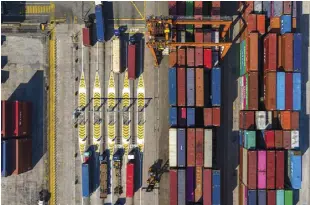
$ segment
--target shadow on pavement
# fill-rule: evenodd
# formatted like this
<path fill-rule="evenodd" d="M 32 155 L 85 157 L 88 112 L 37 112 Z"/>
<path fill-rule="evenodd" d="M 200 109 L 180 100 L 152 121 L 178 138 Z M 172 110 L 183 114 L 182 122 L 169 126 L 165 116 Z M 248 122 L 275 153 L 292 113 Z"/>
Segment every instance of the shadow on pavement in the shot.
<path fill-rule="evenodd" d="M 5 83 L 9 78 L 10 72 L 5 70 L 1 70 L 1 83 Z"/>
<path fill-rule="evenodd" d="M 8 56 L 1 56 L 1 69 L 3 69 L 6 65 L 8 62 Z"/>
<path fill-rule="evenodd" d="M 24 1 L 15 1 L 17 2 L 9 1 L 5 1 L 0 3 L 3 10 L 3 14 L 1 14 L 1 23 L 16 23 L 25 21 L 26 16 L 25 15 L 25 6 L 26 2 Z"/>
<path fill-rule="evenodd" d="M 142 186 L 142 179 L 143 159 L 143 153 L 142 153 L 137 149 L 136 148 L 135 157 L 135 165 L 134 163 L 135 168 L 134 177 L 134 192 L 137 192 Z"/>

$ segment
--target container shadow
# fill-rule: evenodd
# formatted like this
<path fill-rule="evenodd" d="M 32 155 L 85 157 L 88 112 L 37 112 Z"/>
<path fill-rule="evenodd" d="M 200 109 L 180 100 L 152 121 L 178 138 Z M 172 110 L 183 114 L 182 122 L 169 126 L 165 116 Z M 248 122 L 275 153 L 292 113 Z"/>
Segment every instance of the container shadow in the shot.
<path fill-rule="evenodd" d="M 137 44 L 136 51 L 136 77 L 139 78 L 140 76 L 144 71 L 144 53 L 145 43 L 144 34 L 142 33 L 136 33 L 132 36 L 134 36 L 136 40 L 136 46 Z"/>
<path fill-rule="evenodd" d="M 3 44 L 6 40 L 6 36 L 5 35 L 1 35 L 1 45 L 3 45 Z"/>
<path fill-rule="evenodd" d="M 135 155 L 134 166 L 136 167 L 134 171 L 134 192 L 137 192 L 142 186 L 142 179 L 143 159 L 143 153 L 142 153 L 137 149 L 136 148 Z"/>
<path fill-rule="evenodd" d="M 32 103 L 32 159 L 32 163 L 33 167 L 38 163 L 47 150 L 47 129 L 45 128 L 46 122 L 46 109 L 45 100 L 46 102 L 45 95 L 44 86 L 45 84 L 44 71 L 37 71 L 33 76 L 28 83 L 24 83 L 20 84 L 8 99 L 10 101 L 27 101 Z"/>
<path fill-rule="evenodd" d="M 99 157 L 99 153 L 94 151 L 96 147 L 93 145 L 91 145 L 88 149 L 92 154 L 90 160 L 90 177 L 91 181 L 90 188 L 90 193 L 92 193 L 96 191 L 99 186 L 100 178 L 100 170 Z"/>
<path fill-rule="evenodd" d="M 128 62 L 127 58 L 128 54 L 128 50 L 129 34 L 127 33 L 123 33 L 120 37 L 120 60 L 121 72 L 127 71 L 126 70 L 128 67 Z"/>
<path fill-rule="evenodd" d="M 103 4 L 103 13 L 105 28 L 105 40 L 107 41 L 111 39 L 114 35 L 114 22 L 113 18 L 114 18 L 113 6 L 113 2 L 109 1 L 104 1 Z"/>
<path fill-rule="evenodd" d="M 9 78 L 10 72 L 5 70 L 1 70 L 1 83 L 5 83 Z"/>
<path fill-rule="evenodd" d="M 3 10 L 3 14 L 1 14 L 1 23 L 15 23 L 24 22 L 26 18 L 25 13 L 26 8 L 25 7 L 26 2 L 24 1 L 15 1 L 17 2 L 9 1 L 2 1 L 1 4 L 1 6 Z"/>
<path fill-rule="evenodd" d="M 2 69 L 7 65 L 8 61 L 8 56 L 1 56 L 1 69 Z"/>

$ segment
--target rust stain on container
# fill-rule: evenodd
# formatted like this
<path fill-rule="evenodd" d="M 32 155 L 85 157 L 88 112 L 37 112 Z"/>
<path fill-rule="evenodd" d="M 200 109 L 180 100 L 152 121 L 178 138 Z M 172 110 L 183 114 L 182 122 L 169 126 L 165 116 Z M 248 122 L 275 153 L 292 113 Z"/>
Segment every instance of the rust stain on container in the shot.
<path fill-rule="evenodd" d="M 204 69 L 202 68 L 196 68 L 196 106 L 199 107 L 203 107 L 204 105 Z"/>
<path fill-rule="evenodd" d="M 266 110 L 276 110 L 276 72 L 267 72 L 264 77 L 265 78 L 264 83 L 265 81 L 265 94 L 264 101 Z"/>

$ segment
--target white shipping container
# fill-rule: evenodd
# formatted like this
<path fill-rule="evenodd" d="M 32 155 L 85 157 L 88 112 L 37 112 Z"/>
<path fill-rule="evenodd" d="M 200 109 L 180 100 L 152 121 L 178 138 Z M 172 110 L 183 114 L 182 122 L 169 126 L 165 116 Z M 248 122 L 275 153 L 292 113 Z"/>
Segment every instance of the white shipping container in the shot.
<path fill-rule="evenodd" d="M 112 41 L 112 69 L 114 73 L 120 73 L 120 42 L 119 38 L 114 38 Z"/>
<path fill-rule="evenodd" d="M 291 148 L 299 148 L 299 131 L 297 130 L 292 130 L 291 133 Z"/>
<path fill-rule="evenodd" d="M 218 43 L 219 43 L 219 31 L 212 31 L 211 36 L 211 42 Z M 213 51 L 218 51 L 219 49 L 219 47 L 217 46 L 213 47 L 212 48 Z"/>
<path fill-rule="evenodd" d="M 212 143 L 213 143 L 212 139 L 213 133 L 212 134 L 212 129 L 204 129 L 204 167 L 207 168 L 212 168 L 212 151 L 213 153 L 212 146 L 213 148 Z"/>
<path fill-rule="evenodd" d="M 248 154 L 246 153 L 248 153 L 247 149 L 243 148 L 243 152 L 242 150 L 243 155 L 242 162 L 243 160 L 242 170 L 243 168 L 242 173 L 242 179 L 243 183 L 247 186 L 247 182 L 248 166 L 248 156 L 247 158 Z"/>
<path fill-rule="evenodd" d="M 257 13 L 261 13 L 263 9 L 263 2 L 261 1 L 254 1 L 254 11 Z"/>
<path fill-rule="evenodd" d="M 255 114 L 256 120 L 255 118 L 256 128 L 258 130 L 264 130 L 266 127 L 266 112 L 264 111 L 256 111 Z"/>
<path fill-rule="evenodd" d="M 170 167 L 177 167 L 177 129 L 175 128 L 170 128 L 169 131 L 169 163 Z"/>

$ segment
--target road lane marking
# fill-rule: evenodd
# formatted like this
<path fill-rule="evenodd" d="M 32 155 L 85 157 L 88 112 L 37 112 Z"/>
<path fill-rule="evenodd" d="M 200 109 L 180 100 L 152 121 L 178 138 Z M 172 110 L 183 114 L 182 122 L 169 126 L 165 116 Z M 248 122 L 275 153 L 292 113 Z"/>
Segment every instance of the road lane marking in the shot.
<path fill-rule="evenodd" d="M 131 3 L 135 8 L 139 14 L 142 19 L 146 19 L 145 18 L 137 7 L 135 3 L 132 1 L 131 2 Z"/>

